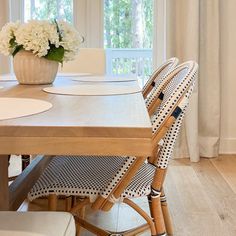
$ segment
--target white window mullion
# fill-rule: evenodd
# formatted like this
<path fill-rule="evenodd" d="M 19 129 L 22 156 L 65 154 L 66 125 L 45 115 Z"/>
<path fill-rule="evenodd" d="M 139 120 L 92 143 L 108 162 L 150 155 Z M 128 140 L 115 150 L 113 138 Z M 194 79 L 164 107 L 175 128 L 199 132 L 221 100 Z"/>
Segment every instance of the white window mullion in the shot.
<path fill-rule="evenodd" d="M 24 21 L 24 0 L 11 0 L 9 1 L 10 5 L 10 20 L 12 21 L 16 21 L 18 20 L 22 22 Z"/>
<path fill-rule="evenodd" d="M 104 0 L 95 0 L 97 1 L 91 0 L 87 0 L 87 23 L 88 41 L 89 47 L 103 47 L 104 43 L 103 42 L 103 23 L 104 13 L 103 15 L 104 9 Z"/>
<path fill-rule="evenodd" d="M 103 1 L 105 0 L 74 0 L 73 5 L 74 3 L 74 22 L 75 26 L 81 34 L 85 37 L 85 41 L 82 46 L 85 47 L 103 47 Z"/>
<path fill-rule="evenodd" d="M 33 19 L 35 8 L 35 0 L 31 0 L 30 3 L 30 13 L 31 19 Z"/>
<path fill-rule="evenodd" d="M 85 41 L 82 45 L 82 47 L 86 47 L 87 45 L 87 40 L 86 20 L 87 16 L 86 7 L 87 6 L 86 1 L 88 0 L 73 0 L 73 17 L 74 25 L 76 28 L 85 39 Z"/>

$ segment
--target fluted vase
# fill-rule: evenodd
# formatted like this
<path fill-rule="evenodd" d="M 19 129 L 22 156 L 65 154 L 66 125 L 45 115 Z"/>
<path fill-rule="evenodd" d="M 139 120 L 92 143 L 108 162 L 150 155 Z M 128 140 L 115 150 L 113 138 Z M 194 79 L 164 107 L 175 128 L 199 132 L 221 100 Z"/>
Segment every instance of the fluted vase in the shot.
<path fill-rule="evenodd" d="M 51 84 L 55 80 L 58 69 L 58 62 L 46 59 L 46 58 L 36 56 L 32 52 L 23 50 L 21 50 L 14 56 L 13 61 L 14 72 L 19 83 L 22 84 L 30 84 L 34 85 L 45 84 Z"/>

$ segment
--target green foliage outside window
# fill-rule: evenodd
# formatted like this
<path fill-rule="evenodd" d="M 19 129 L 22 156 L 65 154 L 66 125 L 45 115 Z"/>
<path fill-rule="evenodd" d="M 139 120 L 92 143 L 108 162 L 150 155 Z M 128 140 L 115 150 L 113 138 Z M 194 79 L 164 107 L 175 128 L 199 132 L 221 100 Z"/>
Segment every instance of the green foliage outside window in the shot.
<path fill-rule="evenodd" d="M 135 47 L 144 48 L 152 48 L 153 22 L 153 0 L 104 0 L 104 41 L 105 47 L 110 48 L 137 48 Z M 139 26 L 135 25 L 135 19 L 140 24 Z M 133 41 L 137 40 L 138 43 Z M 136 17 L 134 20 L 134 16 Z"/>
<path fill-rule="evenodd" d="M 62 19 L 67 21 L 68 22 L 72 23 L 73 21 L 73 0 L 25 0 L 25 15 L 27 19 L 49 20 L 56 19 Z"/>

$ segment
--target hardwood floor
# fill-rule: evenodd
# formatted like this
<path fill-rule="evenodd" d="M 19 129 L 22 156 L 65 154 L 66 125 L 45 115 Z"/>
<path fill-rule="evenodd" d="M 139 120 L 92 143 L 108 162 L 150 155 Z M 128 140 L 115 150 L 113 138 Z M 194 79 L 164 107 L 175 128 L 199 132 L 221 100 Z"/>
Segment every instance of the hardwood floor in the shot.
<path fill-rule="evenodd" d="M 189 235 L 194 236 L 236 236 L 236 156 L 228 155 L 213 159 L 203 159 L 198 163 L 190 163 L 188 159 L 171 160 L 165 185 L 165 189 L 173 221 L 176 236 L 185 236 Z M 144 221 L 132 211 L 130 208 L 123 204 L 117 204 L 110 212 L 106 213 L 100 212 L 93 214 L 87 208 L 86 213 L 86 218 L 96 224 L 112 230 L 122 230 L 136 225 Z M 30 210 L 46 210 L 46 199 L 39 199 L 29 205 L 26 201 L 19 210 L 23 211 Z M 138 200 L 139 204 L 143 206 L 148 212 L 148 205 L 145 198 Z M 91 234 L 84 230 L 81 235 L 84 236 L 90 236 Z M 147 232 L 141 236 L 147 236 L 151 234 Z M 63 210 L 63 205 L 60 203 L 60 209 Z"/>
<path fill-rule="evenodd" d="M 173 219 L 176 235 L 236 235 L 236 190 L 235 192 L 232 186 L 236 186 L 236 181 L 232 181 L 236 175 L 236 156 L 225 156 L 214 159 L 203 159 L 198 163 L 190 163 L 186 160 L 173 161 L 168 174 L 168 178 L 166 182 L 166 190 L 169 201 L 170 208 Z M 228 169 L 233 169 L 235 170 L 230 173 L 232 174 L 227 174 Z"/>

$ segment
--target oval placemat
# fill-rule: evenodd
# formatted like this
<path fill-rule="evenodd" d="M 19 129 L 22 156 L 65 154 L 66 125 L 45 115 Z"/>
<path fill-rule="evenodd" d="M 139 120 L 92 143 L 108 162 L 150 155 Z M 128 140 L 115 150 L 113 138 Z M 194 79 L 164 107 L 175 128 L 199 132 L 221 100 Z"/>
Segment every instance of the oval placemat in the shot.
<path fill-rule="evenodd" d="M 57 73 L 57 77 L 76 77 L 85 76 L 89 76 L 93 74 L 90 73 Z"/>
<path fill-rule="evenodd" d="M 117 77 L 101 76 L 82 76 L 84 77 L 73 78 L 74 81 L 85 82 L 124 82 L 133 81 L 137 81 L 137 79 L 135 78 L 129 77 L 131 78 L 127 77 L 128 78 L 124 77 Z"/>
<path fill-rule="evenodd" d="M 41 100 L 36 99 L 20 98 L 14 98 L 10 97 L 12 98 L 0 98 L 0 108 L 1 106 L 0 113 L 0 120 L 4 120 L 8 119 L 17 118 L 28 116 L 40 113 L 49 110 L 52 106 L 52 104 L 48 102 Z"/>
<path fill-rule="evenodd" d="M 71 95 L 92 96 L 96 96 L 115 95 L 119 95 L 137 93 L 142 91 L 140 87 L 139 87 L 137 83 L 130 83 L 126 82 L 128 83 L 95 83 L 80 83 L 79 85 L 75 85 L 59 87 L 47 87 L 42 90 L 49 93 L 67 95 Z"/>

